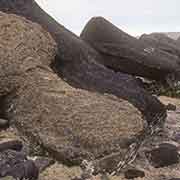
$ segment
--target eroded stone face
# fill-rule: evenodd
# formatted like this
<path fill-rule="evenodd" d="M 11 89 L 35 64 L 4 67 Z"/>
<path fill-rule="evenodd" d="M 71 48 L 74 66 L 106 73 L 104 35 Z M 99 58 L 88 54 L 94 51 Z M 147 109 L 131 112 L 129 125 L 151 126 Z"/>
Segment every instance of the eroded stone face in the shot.
<path fill-rule="evenodd" d="M 4 95 L 8 93 L 19 86 L 22 82 L 26 72 L 30 71 L 34 68 L 38 67 L 42 68 L 51 64 L 54 59 L 56 49 L 56 45 L 54 41 L 48 33 L 42 29 L 39 25 L 31 23 L 27 20 L 25 18 L 21 18 L 14 15 L 8 15 L 1 12 L 0 15 L 0 94 Z"/>
<path fill-rule="evenodd" d="M 73 88 L 65 82 L 52 71 L 50 65 L 53 61 L 56 54 L 56 44 L 50 36 L 38 25 L 14 15 L 8 15 L 1 13 L 0 20 L 0 46 L 0 71 L 0 91 L 2 95 L 6 95 L 4 102 L 5 113 L 11 123 L 14 123 L 20 132 L 28 137 L 34 144 L 38 144 L 59 160 L 68 163 L 80 163 L 84 158 L 88 159 L 102 157 L 120 149 L 123 143 L 132 138 L 143 129 L 143 120 L 139 111 L 132 105 L 126 101 L 117 98 L 113 96 L 99 94 Z"/>
<path fill-rule="evenodd" d="M 140 113 L 136 108 L 126 101 L 118 99 L 115 97 L 104 96 L 96 93 L 92 93 L 82 90 L 75 89 L 71 87 L 66 83 L 60 79 L 53 73 L 38 69 L 34 72 L 29 74 L 27 88 L 19 92 L 19 97 L 17 97 L 11 101 L 14 107 L 9 114 L 13 118 L 19 129 L 42 145 L 55 155 L 57 159 L 65 161 L 79 162 L 83 158 L 100 157 L 111 153 L 118 150 L 122 141 L 126 142 L 127 140 L 132 138 L 143 129 L 143 121 Z"/>

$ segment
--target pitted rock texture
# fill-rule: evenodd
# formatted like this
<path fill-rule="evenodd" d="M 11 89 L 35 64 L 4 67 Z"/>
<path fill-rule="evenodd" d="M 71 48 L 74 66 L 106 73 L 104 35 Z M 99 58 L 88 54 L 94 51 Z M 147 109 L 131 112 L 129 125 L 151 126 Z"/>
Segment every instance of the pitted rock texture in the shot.
<path fill-rule="evenodd" d="M 146 78 L 158 80 L 160 81 L 165 80 L 167 75 L 172 74 L 180 81 L 180 59 L 177 55 L 176 50 L 178 47 L 171 48 L 174 50 L 174 53 L 168 53 L 161 49 L 156 46 L 153 46 L 145 41 L 142 41 L 135 38 L 124 32 L 114 25 L 107 20 L 102 17 L 94 17 L 87 23 L 81 34 L 81 38 L 88 43 L 98 51 L 103 57 L 102 63 L 109 68 L 110 68 L 117 72 L 122 72 L 136 76 L 146 77 Z"/>
<path fill-rule="evenodd" d="M 179 178 L 180 176 L 180 163 L 171 165 L 166 167 L 156 168 L 151 165 L 145 156 L 144 152 L 148 150 L 151 150 L 158 147 L 161 144 L 171 144 L 179 149 L 180 143 L 174 140 L 174 133 L 175 133 L 179 132 L 180 122 L 179 116 L 180 104 L 180 100 L 178 99 L 166 97 L 165 96 L 159 98 L 162 102 L 166 104 L 166 105 L 170 103 L 176 105 L 176 111 L 168 111 L 168 117 L 166 123 L 165 122 L 164 132 L 159 134 L 158 136 L 148 140 L 141 148 L 137 157 L 136 161 L 127 168 L 130 169 L 134 168 L 144 172 L 146 176 L 136 178 L 134 179 L 141 180 L 153 180 L 151 179 L 160 180 L 175 180 Z M 55 164 L 49 168 L 40 175 L 40 180 L 44 180 L 49 179 L 58 180 L 62 178 L 65 180 L 68 180 L 80 175 L 82 170 L 77 167 L 69 168 L 64 166 L 60 164 Z M 110 180 L 127 180 L 125 177 L 124 173 L 122 173 L 118 176 L 108 176 Z M 93 180 L 102 180 L 100 175 L 93 177 Z M 124 169 L 125 173 L 128 170 Z"/>
<path fill-rule="evenodd" d="M 0 10 L 7 13 L 14 13 L 25 17 L 30 20 L 39 24 L 52 35 L 52 36 L 57 43 L 58 48 L 56 60 L 54 64 L 53 63 L 53 68 L 60 77 L 76 88 L 85 89 L 92 92 L 98 92 L 102 94 L 106 93 L 111 94 L 128 101 L 141 111 L 145 117 L 147 121 L 151 122 L 153 118 L 158 116 L 162 116 L 164 121 L 166 116 L 166 110 L 164 106 L 156 99 L 158 98 L 152 96 L 139 86 L 135 78 L 130 75 L 125 74 L 120 72 L 116 73 L 108 68 L 107 68 L 101 63 L 104 58 L 99 53 L 80 38 L 71 32 L 62 25 L 57 22 L 42 9 L 39 6 L 34 0 L 2 0 L 0 3 Z M 149 73 L 152 75 L 153 73 Z"/>
<path fill-rule="evenodd" d="M 0 130 L 3 129 L 7 128 L 9 125 L 9 123 L 7 119 L 0 119 Z"/>
<path fill-rule="evenodd" d="M 160 144 L 159 147 L 146 152 L 146 157 L 149 161 L 152 166 L 156 168 L 164 167 L 179 163 L 179 157 L 178 148 L 175 146 L 171 144 L 165 143 L 164 144 Z"/>
<path fill-rule="evenodd" d="M 180 57 L 180 48 L 175 40 L 172 39 L 165 35 L 166 34 L 160 33 L 152 33 L 150 34 L 144 34 L 138 39 L 142 42 L 145 43 L 151 47 L 157 48 L 165 52 L 173 55 L 176 56 Z"/>
<path fill-rule="evenodd" d="M 139 178 L 137 177 L 141 178 L 145 177 L 145 173 L 144 172 L 137 169 L 130 169 L 126 171 L 125 173 L 125 177 L 126 179 L 130 179 Z"/>
<path fill-rule="evenodd" d="M 103 95 L 73 88 L 56 75 L 50 67 L 51 64 L 54 60 L 57 51 L 56 44 L 49 34 L 38 25 L 18 16 L 1 13 L 0 24 L 0 32 L 2 35 L 0 38 L 1 45 L 0 52 L 0 94 L 3 97 L 4 113 L 12 125 L 13 124 L 18 128 L 19 132 L 26 136 L 35 144 L 36 143 L 42 147 L 46 151 L 47 151 L 57 159 L 68 164 L 79 164 L 85 158 L 89 159 L 102 157 L 115 151 L 121 149 L 121 145 L 142 131 L 144 124 L 141 114 L 133 105 L 126 101 L 110 95 Z"/>

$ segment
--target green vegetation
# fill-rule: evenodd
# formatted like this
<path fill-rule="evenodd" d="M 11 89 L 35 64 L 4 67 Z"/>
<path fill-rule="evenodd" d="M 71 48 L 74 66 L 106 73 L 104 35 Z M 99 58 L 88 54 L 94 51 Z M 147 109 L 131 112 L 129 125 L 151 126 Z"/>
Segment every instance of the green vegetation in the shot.
<path fill-rule="evenodd" d="M 169 88 L 163 88 L 159 89 L 159 91 L 160 95 L 165 95 L 166 96 L 180 98 L 180 88 L 173 88 L 175 89 Z"/>
<path fill-rule="evenodd" d="M 152 94 L 159 96 L 165 96 L 177 98 L 180 98 L 180 87 L 176 87 L 172 88 L 168 86 L 161 83 L 155 82 L 155 81 L 153 82 L 145 85 L 145 89 L 151 93 Z"/>

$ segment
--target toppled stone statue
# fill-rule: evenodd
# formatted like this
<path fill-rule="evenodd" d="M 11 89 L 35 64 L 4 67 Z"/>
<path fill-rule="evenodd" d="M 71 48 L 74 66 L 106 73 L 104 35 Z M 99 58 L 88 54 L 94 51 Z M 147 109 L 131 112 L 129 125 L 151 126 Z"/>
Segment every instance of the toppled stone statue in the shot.
<path fill-rule="evenodd" d="M 94 159 L 99 158 L 120 150 L 127 149 L 126 142 L 133 138 L 142 131 L 145 122 L 142 118 L 141 113 L 133 105 L 126 101 L 110 95 L 103 95 L 73 88 L 56 75 L 50 67 L 54 60 L 57 50 L 55 42 L 47 32 L 38 25 L 18 16 L 0 13 L 1 17 L 0 22 L 0 33 L 3 34 L 0 38 L 1 47 L 0 52 L 0 95 L 4 98 L 3 102 L 4 112 L 11 125 L 15 125 L 21 134 L 27 137 L 33 143 L 39 145 L 57 159 L 66 164 L 80 164 L 83 159 Z"/>
<path fill-rule="evenodd" d="M 102 17 L 95 17 L 90 20 L 85 27 L 81 34 L 81 38 L 94 47 L 103 57 L 103 64 L 108 67 L 114 70 L 114 71 L 118 71 L 134 75 L 156 80 L 161 81 L 167 80 L 171 76 L 176 77 L 179 82 L 180 78 L 180 59 L 177 54 L 168 53 L 155 46 L 145 42 L 137 39 L 129 35 L 122 31 Z M 178 46 L 172 50 L 180 52 Z"/>
<path fill-rule="evenodd" d="M 0 32 L 4 33 L 0 40 L 2 44 L 0 63 L 2 66 L 0 77 L 0 92 L 4 99 L 3 102 L 5 116 L 10 120 L 10 124 L 14 124 L 22 134 L 27 136 L 29 140 L 39 145 L 57 159 L 66 164 L 80 164 L 83 159 L 96 159 L 105 157 L 113 152 L 119 152 L 119 156 L 116 159 L 117 163 L 124 156 L 123 154 L 129 147 L 128 142 L 137 138 L 142 131 L 145 125 L 152 122 L 158 124 L 160 118 L 163 122 L 166 117 L 166 108 L 157 98 L 150 95 L 144 90 L 140 88 L 136 80 L 132 76 L 121 73 L 116 73 L 100 64 L 102 56 L 95 50 L 55 21 L 40 9 L 34 1 L 22 1 L 24 0 L 10 1 L 0 1 L 0 9 L 9 13 L 14 12 L 40 24 L 44 29 L 38 25 L 18 16 L 2 14 L 3 19 L 0 19 L 0 25 L 5 28 L 0 28 Z M 45 30 L 49 31 L 55 40 L 55 42 L 51 37 Z M 59 75 L 55 74 L 54 70 L 58 71 Z M 55 63 L 55 57 L 58 53 L 58 56 Z M 68 81 L 66 83 L 62 77 Z"/>
<path fill-rule="evenodd" d="M 69 31 L 63 26 L 58 23 L 51 17 L 42 10 L 34 0 L 25 1 L 23 0 L 4 0 L 0 2 L 0 10 L 1 10 L 7 13 L 14 13 L 23 16 L 32 21 L 38 23 L 51 34 L 54 39 L 57 43 L 58 47 L 58 56 L 56 62 L 54 66 L 59 76 L 64 78 L 72 86 L 78 88 L 85 89 L 89 91 L 97 91 L 104 94 L 105 93 L 112 94 L 120 98 L 127 100 L 137 107 L 142 113 L 148 121 L 151 121 L 153 117 L 161 114 L 165 115 L 166 113 L 165 107 L 154 97 L 150 96 L 147 92 L 140 88 L 138 82 L 131 76 L 120 72 L 116 73 L 109 69 L 103 66 L 101 62 L 103 61 L 104 57 L 102 56 L 78 37 Z M 139 69 L 145 68 L 143 71 L 146 72 L 146 69 L 144 66 L 140 67 L 139 65 Z M 157 71 L 158 74 L 162 74 L 161 73 Z M 152 74 L 153 70 L 150 74 Z"/>

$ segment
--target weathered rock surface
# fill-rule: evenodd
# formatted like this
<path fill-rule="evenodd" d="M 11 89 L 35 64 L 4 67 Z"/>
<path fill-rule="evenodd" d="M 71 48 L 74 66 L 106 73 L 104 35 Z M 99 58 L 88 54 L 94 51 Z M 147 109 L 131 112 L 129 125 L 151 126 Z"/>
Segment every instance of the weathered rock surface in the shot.
<path fill-rule="evenodd" d="M 7 128 L 9 124 L 8 120 L 4 119 L 0 119 L 0 130 L 3 129 Z"/>
<path fill-rule="evenodd" d="M 180 47 L 180 36 L 176 41 L 176 42 Z"/>
<path fill-rule="evenodd" d="M 23 91 L 23 97 L 21 97 L 22 94 L 11 102 L 14 106 L 11 116 L 21 131 L 31 137 L 34 137 L 37 142 L 50 152 L 58 159 L 66 162 L 76 162 L 82 160 L 82 158 L 89 158 L 93 155 L 97 157 L 105 155 L 117 150 L 118 145 L 123 138 L 132 138 L 137 133 L 141 131 L 143 127 L 143 121 L 139 112 L 131 105 L 127 102 L 116 98 L 105 96 L 80 90 L 73 89 L 51 72 L 43 71 L 36 69 L 36 77 L 32 78 L 33 74 L 31 72 L 29 75 L 31 79 L 27 89 Z M 32 95 L 32 92 L 38 93 Z"/>
<path fill-rule="evenodd" d="M 179 142 L 174 139 L 174 135 L 179 132 L 179 125 L 180 123 L 179 118 L 180 104 L 180 100 L 166 97 L 160 97 L 161 101 L 166 104 L 166 105 L 170 103 L 176 105 L 176 111 L 169 111 L 168 114 L 168 120 L 165 125 L 165 131 L 163 137 L 162 135 L 158 138 L 153 139 L 147 142 L 148 147 L 151 148 L 156 147 L 157 144 L 162 144 L 160 143 L 170 141 L 171 144 L 176 143 L 180 144 Z M 138 157 L 139 160 L 135 162 L 133 166 L 145 172 L 145 176 L 144 178 L 140 178 L 138 179 L 146 180 L 150 180 L 155 179 L 159 180 L 166 179 L 172 179 L 172 177 L 176 177 L 176 178 L 180 177 L 180 168 L 179 164 L 162 168 L 158 168 L 158 169 L 151 167 L 144 157 L 139 159 L 139 155 Z M 56 164 L 50 167 L 41 174 L 39 179 L 42 180 L 50 179 L 57 180 L 61 179 L 63 177 L 64 180 L 68 180 L 74 178 L 72 177 L 79 176 L 81 173 L 81 169 L 78 167 L 69 168 L 60 164 Z M 108 177 L 112 180 L 125 180 L 123 173 L 122 175 L 113 177 Z M 3 137 L 3 135 L 11 138 L 15 135 L 8 134 L 8 132 L 3 131 L 5 132 L 1 132 L 0 136 Z M 101 176 L 97 176 L 93 178 L 96 180 L 101 180 L 100 177 Z M 8 177 L 4 178 L 1 179 L 8 179 Z"/>
<path fill-rule="evenodd" d="M 4 113 L 10 122 L 10 124 L 14 124 L 22 134 L 27 136 L 33 143 L 37 143 L 57 159 L 66 163 L 80 163 L 82 159 L 99 158 L 118 150 L 127 139 L 131 139 L 143 129 L 144 122 L 139 111 L 132 105 L 126 101 L 109 95 L 101 95 L 97 93 L 92 93 L 84 90 L 76 89 L 70 86 L 55 74 L 49 66 L 53 62 L 56 50 L 56 45 L 48 33 L 43 30 L 40 26 L 29 21 L 14 15 L 8 15 L 1 12 L 0 27 L 0 33 L 4 34 L 0 38 L 1 45 L 0 54 L 0 92 L 3 97 Z"/>
<path fill-rule="evenodd" d="M 176 106 L 172 104 L 169 103 L 166 107 L 168 111 L 176 111 Z"/>
<path fill-rule="evenodd" d="M 1 152 L 0 155 L 1 160 L 0 165 L 0 178 L 8 176 L 14 177 L 12 178 L 17 179 L 22 179 L 37 180 L 39 173 L 38 169 L 35 165 L 35 163 L 31 160 L 27 160 L 25 155 L 24 155 L 20 153 L 14 152 L 16 151 L 6 150 L 8 151 Z"/>
<path fill-rule="evenodd" d="M 177 40 L 180 36 L 180 32 L 163 32 L 163 34 L 164 34 L 170 38 L 174 40 Z M 156 31 L 156 33 L 157 33 L 157 32 Z M 158 31 L 158 33 L 159 33 L 159 32 Z"/>
<path fill-rule="evenodd" d="M 38 168 L 39 172 L 42 172 L 55 163 L 55 160 L 51 158 L 47 157 L 35 157 L 35 158 L 34 162 L 36 167 Z"/>
<path fill-rule="evenodd" d="M 167 53 L 159 48 L 153 47 L 148 43 L 143 42 L 127 34 L 119 29 L 108 21 L 101 17 L 95 17 L 90 20 L 85 27 L 81 34 L 81 38 L 87 42 L 95 48 L 99 52 L 100 52 L 103 57 L 103 61 L 102 63 L 113 70 L 135 75 L 157 80 L 165 80 L 167 75 L 172 74 L 176 77 L 180 79 L 180 60 L 177 56 Z"/>
<path fill-rule="evenodd" d="M 160 100 L 167 105 L 168 104 L 170 103 L 176 105 L 177 107 L 176 111 L 168 111 L 168 117 L 167 121 L 165 125 L 164 133 L 159 135 L 159 136 L 149 140 L 142 148 L 136 160 L 129 168 L 133 168 L 133 167 L 145 173 L 145 176 L 140 178 L 140 177 L 136 179 L 141 180 L 153 180 L 151 179 L 160 180 L 172 180 L 176 179 L 178 180 L 178 177 L 180 177 L 180 163 L 172 165 L 167 167 L 159 168 L 155 168 L 149 164 L 149 163 L 143 154 L 143 152 L 147 150 L 151 150 L 163 142 L 166 143 L 175 144 L 176 146 L 180 145 L 180 141 L 177 145 L 177 141 L 173 140 L 173 136 L 175 132 L 179 132 L 180 122 L 179 116 L 180 108 L 180 100 L 178 99 L 166 97 L 160 97 Z M 41 174 L 39 179 L 42 180 L 48 180 L 50 179 L 57 180 L 61 179 L 68 180 L 80 175 L 82 170 L 78 167 L 69 168 L 60 164 L 56 163 Z M 127 180 L 124 175 L 124 173 L 123 173 L 118 176 L 108 176 L 110 180 Z M 93 177 L 93 180 L 102 180 L 100 175 Z"/>
<path fill-rule="evenodd" d="M 62 179 L 65 180 L 70 180 L 75 177 L 80 175 L 81 173 L 82 172 L 80 167 L 68 167 L 61 164 L 56 163 L 55 165 L 54 163 L 54 165 L 50 167 L 40 175 L 39 180 L 49 180 L 49 179 L 54 180 L 58 180 Z"/>
<path fill-rule="evenodd" d="M 23 146 L 21 141 L 16 140 L 12 140 L 10 141 L 4 142 L 0 144 L 0 152 L 2 152 L 9 149 L 10 150 L 21 151 Z"/>
<path fill-rule="evenodd" d="M 153 166 L 156 168 L 158 168 L 168 166 L 175 164 L 179 162 L 179 158 L 178 149 L 177 147 L 171 144 L 167 144 L 169 143 L 165 144 L 160 144 L 159 147 L 147 152 L 146 151 L 146 156 L 149 161 L 152 165 Z"/>
<path fill-rule="evenodd" d="M 108 69 L 98 62 L 102 62 L 102 56 L 78 37 L 66 29 L 47 14 L 40 8 L 34 0 L 25 1 L 23 0 L 2 0 L 0 3 L 0 10 L 9 13 L 15 13 L 23 16 L 33 21 L 38 23 L 52 35 L 58 45 L 58 54 L 59 56 L 55 64 L 55 68 L 61 78 L 62 76 L 69 83 L 73 86 L 77 88 L 86 89 L 90 91 L 97 91 L 101 93 L 106 93 L 113 94 L 123 99 L 127 100 L 137 107 L 141 111 L 148 121 L 151 121 L 154 116 L 161 116 L 165 117 L 165 107 L 154 97 L 150 96 L 147 92 L 142 89 L 133 77 L 122 73 L 116 73 Z"/>
<path fill-rule="evenodd" d="M 23 35 L 24 40 L 20 38 L 22 44 L 16 53 L 13 47 L 16 40 L 9 41 L 14 38 L 19 39 L 19 33 L 11 34 L 14 29 L 15 18 L 10 23 L 7 18 L 5 21 L 10 24 L 3 30 L 7 33 L 7 37 L 0 42 L 4 42 L 2 48 L 2 52 L 6 50 L 2 57 L 6 54 L 10 54 L 6 61 L 0 60 L 0 64 L 6 62 L 0 72 L 4 75 L 0 79 L 1 94 L 3 101 L 5 115 L 11 120 L 11 124 L 15 124 L 23 134 L 29 137 L 33 142 L 38 144 L 58 159 L 66 163 L 74 163 L 79 164 L 83 158 L 99 158 L 122 149 L 122 154 L 126 147 L 122 144 L 126 144 L 128 139 L 133 137 L 143 129 L 143 122 L 140 112 L 132 105 L 126 101 L 113 96 L 89 92 L 72 87 L 55 74 L 50 67 L 56 53 L 56 45 L 49 35 L 37 25 L 38 31 L 34 30 L 34 23 L 32 29 L 27 25 L 31 22 L 25 20 L 28 31 L 32 32 L 27 38 L 26 31 Z M 95 91 L 110 93 L 128 100 L 134 104 L 147 116 L 146 112 L 150 112 L 150 117 L 160 113 L 165 113 L 164 106 L 154 97 L 148 95 L 144 90 L 140 89 L 132 77 L 118 73 L 116 74 L 95 61 L 97 57 L 101 58 L 101 56 L 82 41 L 57 24 L 57 29 L 56 34 L 53 27 L 51 33 L 58 43 L 59 55 L 62 59 L 60 68 L 62 77 L 67 78 L 74 86 Z M 141 156 L 134 163 L 147 175 L 143 178 L 149 180 L 164 173 L 169 180 L 170 177 L 178 177 L 180 171 L 179 166 L 164 168 L 157 170 L 149 165 L 145 158 L 142 161 Z M 157 137 L 154 142 L 148 141 L 145 147 L 150 148 L 153 144 L 158 144 L 162 141 L 169 140 L 174 142 L 173 138 L 170 134 L 178 129 L 174 123 L 178 116 L 179 106 L 175 112 L 170 112 L 173 118 L 170 115 L 166 125 L 166 130 L 169 132 L 166 137 Z M 54 167 L 50 167 L 45 173 L 45 179 L 65 179 L 69 179 L 71 173 L 67 167 L 63 167 L 61 172 L 58 167 L 56 172 Z M 39 10 L 35 13 L 27 14 L 27 17 L 37 19 L 47 29 L 52 26 L 47 25 L 47 18 L 38 19 Z M 14 8 L 22 7 L 20 13 L 29 12 L 29 5 L 26 11 L 23 4 Z M 38 34 L 40 30 L 46 36 L 44 40 L 44 35 Z M 37 33 L 41 40 L 33 36 Z M 18 25 L 22 29 L 17 31 L 23 33 L 24 29 Z M 119 179 L 120 177 L 112 177 L 112 179 Z M 64 168 L 68 169 L 64 175 Z M 3 74 L 4 67 L 7 73 Z M 6 38 L 9 37 L 7 46 Z M 48 48 L 42 46 L 48 44 Z M 15 2 L 26 2 L 24 1 L 12 1 Z M 124 84 L 123 80 L 129 81 Z M 11 1 L 1 1 L 5 3 Z M 41 52 L 41 48 L 46 51 Z M 32 54 L 33 58 L 28 58 Z M 8 30 L 12 28 L 12 32 Z M 38 45 L 36 47 L 36 40 Z M 139 165 L 138 160 L 141 162 Z"/>
<path fill-rule="evenodd" d="M 161 147 L 165 147 L 168 143 L 171 148 L 173 152 L 175 149 L 176 158 L 177 156 L 177 149 L 179 153 L 179 151 L 180 143 L 174 138 L 176 133 L 180 132 L 180 120 L 179 116 L 180 108 L 180 100 L 163 96 L 158 98 L 166 105 L 170 103 L 176 105 L 176 111 L 168 111 L 168 115 L 167 120 L 165 124 L 163 132 L 161 133 L 157 136 L 151 139 L 145 143 L 141 150 L 140 149 L 139 156 L 134 163 L 133 163 L 135 167 L 140 169 L 144 171 L 146 175 L 143 179 L 147 180 L 156 179 L 170 179 L 174 177 L 180 177 L 180 163 L 174 164 L 168 165 L 170 166 L 164 167 L 156 168 L 152 166 L 145 156 L 145 151 L 150 151 L 159 147 L 163 149 L 165 149 Z M 162 160 L 167 160 L 168 155 L 167 157 L 162 158 Z M 169 154 L 170 157 L 173 154 Z"/>
<path fill-rule="evenodd" d="M 139 40 L 153 48 L 157 48 L 168 53 L 173 55 L 176 56 L 180 57 L 180 48 L 176 42 L 176 41 L 170 38 L 164 34 L 162 33 L 154 33 L 150 34 L 143 34 L 139 39 Z"/>
<path fill-rule="evenodd" d="M 45 157 L 41 156 L 32 157 L 30 153 L 31 146 L 32 146 L 25 137 L 20 136 L 20 133 L 14 128 L 11 127 L 7 129 L 0 132 L 0 139 L 1 137 L 0 144 L 0 179 L 8 180 L 9 179 L 14 180 L 15 178 L 18 179 L 23 179 L 25 178 L 30 180 L 36 180 L 38 176 L 38 174 L 54 163 L 54 161 L 50 158 Z M 4 176 L 6 177 L 1 177 Z"/>
<path fill-rule="evenodd" d="M 145 174 L 144 172 L 137 169 L 130 169 L 126 171 L 125 174 L 125 178 L 127 179 L 131 179 L 138 178 L 138 177 L 142 178 L 146 175 Z"/>
<path fill-rule="evenodd" d="M 178 64 L 180 65 L 180 51 L 180 47 L 176 41 L 170 38 L 164 34 L 160 33 L 154 33 L 150 34 L 143 34 L 139 39 L 141 42 L 152 48 L 161 50 L 162 51 L 168 56 L 172 56 L 171 61 L 175 60 L 176 59 Z M 178 83 L 180 79 L 179 72 L 175 73 L 177 74 L 169 74 L 166 78 L 167 83 L 172 87 L 175 86 L 176 88 L 176 86 L 180 87 Z M 177 60 L 178 58 L 179 60 Z"/>

